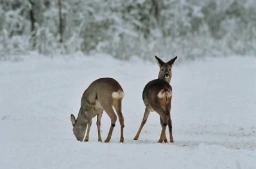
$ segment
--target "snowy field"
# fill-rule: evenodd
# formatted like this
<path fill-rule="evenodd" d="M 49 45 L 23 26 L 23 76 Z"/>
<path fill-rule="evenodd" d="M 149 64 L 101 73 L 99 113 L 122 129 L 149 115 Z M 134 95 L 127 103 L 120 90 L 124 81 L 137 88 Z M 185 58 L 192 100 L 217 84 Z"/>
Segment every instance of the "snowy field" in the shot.
<path fill-rule="evenodd" d="M 174 64 L 172 81 L 173 91 L 172 113 L 174 144 L 161 144 L 157 143 L 160 133 L 159 117 L 155 112 L 151 113 L 138 141 L 133 140 L 142 119 L 144 107 L 141 97 L 143 86 L 150 80 L 157 77 L 158 67 L 156 63 L 151 63 L 134 60 L 127 62 L 114 60 L 103 56 L 95 58 L 91 57 L 70 59 L 59 59 L 34 58 L 27 59 L 23 62 L 12 63 L 0 62 L 0 131 L 1 135 L 0 144 L 0 169 L 119 169 L 256 169 L 256 59 L 251 57 L 239 57 L 213 58 L 190 63 Z M 123 87 L 125 94 L 123 101 L 123 112 L 125 120 L 125 140 L 123 144 L 119 143 L 120 129 L 119 123 L 117 123 L 110 143 L 97 143 L 96 118 L 93 122 L 89 142 L 77 142 L 73 134 L 70 119 L 70 113 L 77 115 L 79 109 L 81 96 L 84 90 L 93 80 L 105 76 L 113 77 L 118 80 Z M 110 124 L 110 120 L 104 112 L 102 120 L 102 135 L 105 140 Z"/>

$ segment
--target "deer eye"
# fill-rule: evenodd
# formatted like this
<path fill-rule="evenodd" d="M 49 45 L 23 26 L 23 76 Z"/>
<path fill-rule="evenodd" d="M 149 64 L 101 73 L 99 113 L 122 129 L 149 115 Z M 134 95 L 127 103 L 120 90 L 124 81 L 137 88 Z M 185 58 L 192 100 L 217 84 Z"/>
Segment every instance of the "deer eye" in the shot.
<path fill-rule="evenodd" d="M 163 67 L 161 70 L 162 71 L 164 71 Z"/>
<path fill-rule="evenodd" d="M 170 67 L 168 70 L 171 71 Z"/>

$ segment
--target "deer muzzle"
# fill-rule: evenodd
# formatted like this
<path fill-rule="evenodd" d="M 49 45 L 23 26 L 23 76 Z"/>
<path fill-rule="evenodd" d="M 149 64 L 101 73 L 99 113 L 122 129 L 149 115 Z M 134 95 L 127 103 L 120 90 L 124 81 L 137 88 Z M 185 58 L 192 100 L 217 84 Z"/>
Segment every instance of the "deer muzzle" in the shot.
<path fill-rule="evenodd" d="M 165 73 L 164 76 L 165 78 L 169 78 L 170 77 L 169 73 Z"/>

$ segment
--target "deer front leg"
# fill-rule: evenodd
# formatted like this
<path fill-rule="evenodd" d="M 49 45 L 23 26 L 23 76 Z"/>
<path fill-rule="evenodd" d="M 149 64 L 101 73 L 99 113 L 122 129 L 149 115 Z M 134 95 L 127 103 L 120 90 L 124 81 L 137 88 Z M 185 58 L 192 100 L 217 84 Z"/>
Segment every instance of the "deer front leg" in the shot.
<path fill-rule="evenodd" d="M 90 141 L 89 140 L 90 131 L 92 123 L 93 113 L 93 109 L 90 110 L 89 109 L 85 115 L 86 119 L 87 122 L 88 120 L 87 124 L 87 128 L 86 135 L 83 141 L 86 142 Z"/>
<path fill-rule="evenodd" d="M 87 142 L 89 141 L 90 128 L 91 128 L 92 121 L 91 121 L 87 124 L 88 126 L 86 136 L 84 141 Z"/>
<path fill-rule="evenodd" d="M 97 117 L 97 122 L 96 122 L 98 134 L 98 141 L 101 142 L 102 142 L 101 132 L 100 131 L 101 123 L 102 113 L 104 112 L 102 112 L 98 114 Z"/>

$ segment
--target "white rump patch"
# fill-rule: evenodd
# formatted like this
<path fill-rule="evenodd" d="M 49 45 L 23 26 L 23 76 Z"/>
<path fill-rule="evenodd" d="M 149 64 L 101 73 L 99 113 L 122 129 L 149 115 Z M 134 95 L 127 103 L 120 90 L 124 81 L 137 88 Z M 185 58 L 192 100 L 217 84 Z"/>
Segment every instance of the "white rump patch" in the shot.
<path fill-rule="evenodd" d="M 169 91 L 163 91 L 166 89 L 162 89 L 158 94 L 158 95 L 159 98 L 163 98 L 168 97 L 168 98 L 172 96 L 172 91 L 168 90 Z"/>
<path fill-rule="evenodd" d="M 112 97 L 116 99 L 120 99 L 124 97 L 124 92 L 120 90 L 118 92 L 114 92 L 112 93 Z"/>

